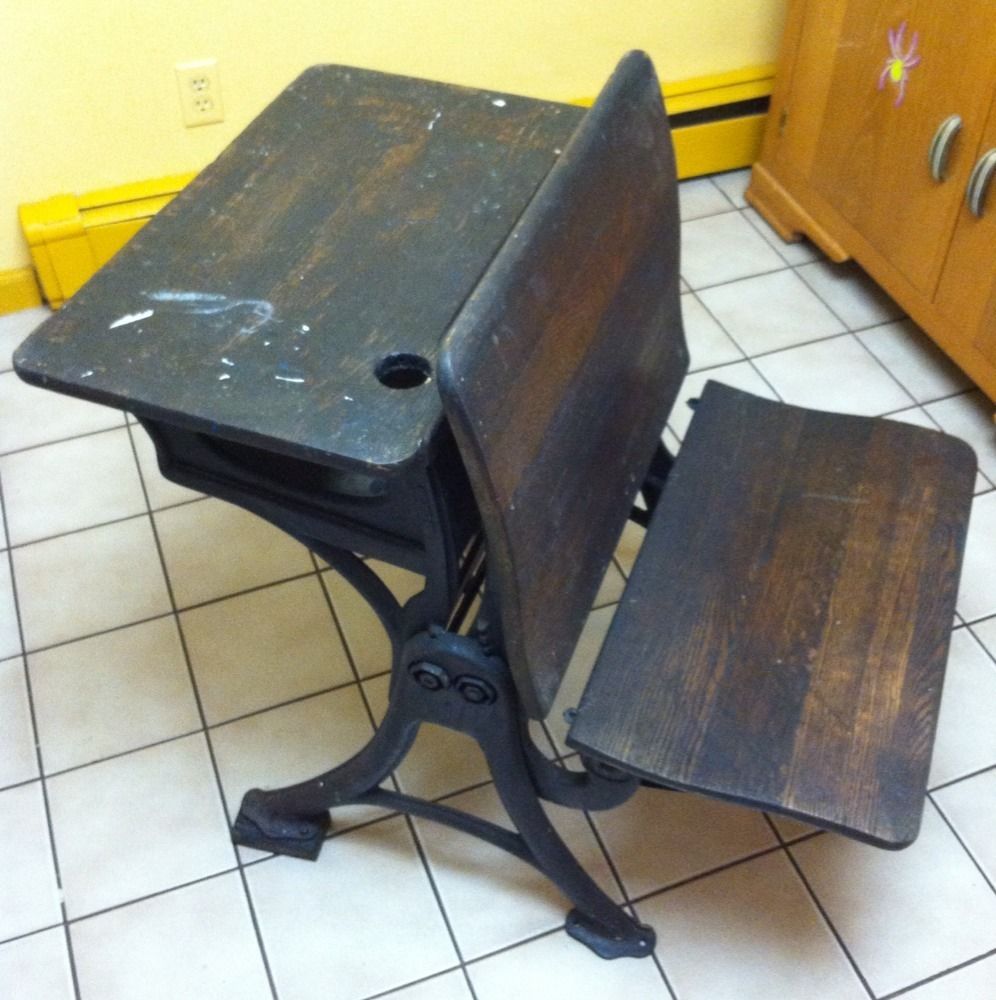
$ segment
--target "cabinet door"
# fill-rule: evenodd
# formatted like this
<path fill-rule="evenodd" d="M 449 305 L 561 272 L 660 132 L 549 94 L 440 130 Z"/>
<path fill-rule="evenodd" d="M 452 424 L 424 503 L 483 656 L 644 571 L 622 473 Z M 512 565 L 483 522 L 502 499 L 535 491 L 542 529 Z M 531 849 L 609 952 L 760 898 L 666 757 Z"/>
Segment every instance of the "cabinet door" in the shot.
<path fill-rule="evenodd" d="M 966 204 L 963 186 L 958 222 L 942 276 L 935 304 L 940 312 L 951 322 L 966 345 L 970 345 L 996 367 L 996 178 L 994 178 L 983 202 L 981 217 L 976 216 Z M 976 161 L 980 161 L 990 150 L 996 149 L 996 101 L 994 101 Z"/>
<path fill-rule="evenodd" d="M 915 287 L 928 297 L 933 297 L 959 209 L 959 201 L 980 140 L 996 66 L 996 20 L 991 3 L 978 0 L 847 0 L 808 0 L 805 31 L 819 33 L 825 25 L 833 34 L 822 42 L 833 49 L 833 60 L 820 69 L 829 75 L 809 172 L 810 184 Z M 965 122 L 952 147 L 945 182 L 933 181 L 928 164 L 928 150 L 939 124 L 955 113 Z M 795 71 L 806 75 L 805 65 Z"/>

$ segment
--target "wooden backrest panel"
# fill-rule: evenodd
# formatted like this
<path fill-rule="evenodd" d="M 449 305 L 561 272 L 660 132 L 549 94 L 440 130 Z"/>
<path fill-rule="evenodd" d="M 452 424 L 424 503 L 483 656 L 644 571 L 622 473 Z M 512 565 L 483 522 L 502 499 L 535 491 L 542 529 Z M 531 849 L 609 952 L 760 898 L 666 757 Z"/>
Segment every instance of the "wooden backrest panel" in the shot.
<path fill-rule="evenodd" d="M 489 550 L 488 584 L 499 605 L 505 652 L 527 711 L 536 718 L 548 712 L 688 364 L 679 305 L 679 224 L 673 153 L 658 80 L 646 55 L 632 52 L 621 62 L 448 332 L 439 365 L 439 388 L 469 474 L 482 517 Z"/>

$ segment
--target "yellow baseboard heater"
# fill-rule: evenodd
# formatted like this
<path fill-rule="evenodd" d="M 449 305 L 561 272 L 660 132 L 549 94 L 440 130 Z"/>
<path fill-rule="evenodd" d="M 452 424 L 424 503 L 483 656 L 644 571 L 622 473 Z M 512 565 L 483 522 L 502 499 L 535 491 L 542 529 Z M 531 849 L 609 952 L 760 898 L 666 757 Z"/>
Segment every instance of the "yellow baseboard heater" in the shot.
<path fill-rule="evenodd" d="M 82 286 L 94 272 L 111 258 L 144 224 L 173 198 L 196 174 L 186 173 L 154 180 L 133 183 L 80 195 L 61 194 L 19 207 L 19 217 L 44 297 L 53 308 L 59 306 Z"/>
<path fill-rule="evenodd" d="M 137 231 L 196 175 L 187 173 L 76 195 L 61 194 L 19 207 L 20 219 L 43 296 L 53 308 L 61 305 Z M 770 65 L 665 85 L 662 89 L 671 120 L 680 177 L 685 178 L 747 166 L 757 159 L 775 67 Z M 590 99 L 578 99 L 577 105 L 591 104 Z"/>

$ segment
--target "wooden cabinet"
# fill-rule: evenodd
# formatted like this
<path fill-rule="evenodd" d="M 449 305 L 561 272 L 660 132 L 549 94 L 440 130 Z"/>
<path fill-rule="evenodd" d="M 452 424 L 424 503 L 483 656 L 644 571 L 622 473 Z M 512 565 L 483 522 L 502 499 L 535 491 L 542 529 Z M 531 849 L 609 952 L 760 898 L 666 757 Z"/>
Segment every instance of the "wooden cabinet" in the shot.
<path fill-rule="evenodd" d="M 971 335 L 970 346 L 981 355 L 981 363 L 988 363 L 996 372 L 996 192 L 989 192 L 981 218 L 976 218 L 962 201 L 959 221 L 951 241 L 936 298 L 937 307 L 945 317 Z M 996 149 L 996 100 L 995 99 L 975 164 L 981 163 L 984 156 Z"/>
<path fill-rule="evenodd" d="M 996 6 L 967 0 L 791 0 L 765 142 L 746 197 L 788 239 L 805 233 L 835 261 L 855 258 L 994 400 L 996 396 L 996 190 L 996 157 L 985 158 L 996 146 Z M 965 195 L 972 185 L 976 193 L 974 211 Z M 987 166 L 993 166 L 993 183 L 984 184 Z"/>

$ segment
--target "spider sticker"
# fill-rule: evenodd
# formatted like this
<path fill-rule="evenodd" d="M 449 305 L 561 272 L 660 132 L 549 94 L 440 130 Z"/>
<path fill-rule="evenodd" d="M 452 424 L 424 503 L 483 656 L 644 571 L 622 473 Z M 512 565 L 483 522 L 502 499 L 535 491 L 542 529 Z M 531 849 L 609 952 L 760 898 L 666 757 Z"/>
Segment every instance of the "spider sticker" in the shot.
<path fill-rule="evenodd" d="M 888 34 L 890 54 L 886 59 L 878 81 L 878 90 L 883 90 L 888 82 L 892 84 L 898 89 L 894 104 L 897 108 L 904 101 L 909 71 L 920 63 L 921 57 L 916 51 L 919 39 L 918 33 L 914 32 L 907 51 L 903 52 L 904 38 L 907 24 L 904 20 L 897 29 L 889 29 Z"/>

